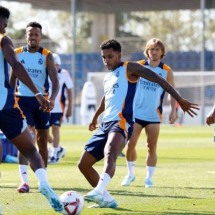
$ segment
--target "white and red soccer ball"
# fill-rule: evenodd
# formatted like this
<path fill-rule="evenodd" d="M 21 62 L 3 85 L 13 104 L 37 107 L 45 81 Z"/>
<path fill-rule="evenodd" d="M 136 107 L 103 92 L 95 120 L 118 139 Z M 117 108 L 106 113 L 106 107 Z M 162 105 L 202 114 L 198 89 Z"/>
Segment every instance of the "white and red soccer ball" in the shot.
<path fill-rule="evenodd" d="M 80 215 L 82 210 L 83 210 L 84 204 L 84 197 L 83 199 L 82 195 L 75 191 L 66 191 L 68 192 L 64 192 L 60 197 L 61 200 L 64 206 L 64 210 L 65 210 L 64 214 L 67 215 Z"/>

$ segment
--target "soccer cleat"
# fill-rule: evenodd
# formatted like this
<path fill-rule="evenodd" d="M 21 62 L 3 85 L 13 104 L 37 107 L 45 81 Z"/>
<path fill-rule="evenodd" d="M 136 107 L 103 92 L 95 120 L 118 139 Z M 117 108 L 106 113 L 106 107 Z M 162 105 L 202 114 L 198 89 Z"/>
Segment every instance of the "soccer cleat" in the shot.
<path fill-rule="evenodd" d="M 18 192 L 21 193 L 28 193 L 29 191 L 29 185 L 26 183 L 24 183 L 20 185 L 17 189 Z"/>
<path fill-rule="evenodd" d="M 118 204 L 117 204 L 116 200 L 113 199 L 112 201 L 103 201 L 101 205 L 97 204 L 92 205 L 87 208 L 117 208 Z"/>
<path fill-rule="evenodd" d="M 121 184 L 123 186 L 129 186 L 134 180 L 135 182 L 135 176 L 127 175 L 124 179 Z"/>
<path fill-rule="evenodd" d="M 102 205 L 103 200 L 104 202 L 103 197 L 104 196 L 100 193 L 94 190 L 93 190 L 89 192 L 84 196 L 84 200 L 88 201 L 89 202 L 94 202 L 98 204 L 98 205 Z"/>
<path fill-rule="evenodd" d="M 59 162 L 65 155 L 66 151 L 64 147 L 60 147 L 59 151 L 57 153 L 57 158 Z"/>
<path fill-rule="evenodd" d="M 51 164 L 57 164 L 59 161 L 59 159 L 54 156 L 52 156 L 49 160 L 48 158 L 48 163 Z"/>
<path fill-rule="evenodd" d="M 145 188 L 152 188 L 153 186 L 153 182 L 149 179 L 145 179 Z"/>
<path fill-rule="evenodd" d="M 58 196 L 46 182 L 41 182 L 39 188 L 40 193 L 42 193 L 48 200 L 53 209 L 58 212 L 64 212 L 64 207 Z"/>

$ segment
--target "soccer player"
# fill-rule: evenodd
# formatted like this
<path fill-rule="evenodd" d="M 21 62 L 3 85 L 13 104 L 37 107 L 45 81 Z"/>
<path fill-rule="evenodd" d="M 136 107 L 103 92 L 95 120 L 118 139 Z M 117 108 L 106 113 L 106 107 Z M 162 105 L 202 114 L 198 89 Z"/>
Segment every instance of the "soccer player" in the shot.
<path fill-rule="evenodd" d="M 60 68 L 61 62 L 60 56 L 58 54 L 54 53 L 53 54 L 54 60 L 56 67 L 57 72 L 58 70 L 58 77 L 59 81 L 60 89 L 55 100 L 54 108 L 51 112 L 50 124 L 52 131 L 52 138 L 49 134 L 49 142 L 51 142 L 52 146 L 49 151 L 50 154 L 49 163 L 52 164 L 58 163 L 61 159 L 61 158 L 65 156 L 65 151 L 64 147 L 60 146 L 60 127 L 63 120 L 63 116 L 64 112 L 67 119 L 68 121 L 72 114 L 72 93 L 73 83 L 68 71 L 64 69 Z M 66 100 L 68 101 L 66 110 L 65 111 Z"/>
<path fill-rule="evenodd" d="M 30 22 L 26 28 L 26 37 L 27 45 L 22 47 L 16 48 L 15 52 L 19 61 L 20 61 L 27 71 L 30 77 L 33 81 L 41 94 L 45 97 L 48 98 L 52 106 L 54 106 L 55 99 L 57 95 L 59 88 L 59 83 L 58 79 L 57 72 L 52 54 L 49 50 L 40 46 L 40 42 L 42 37 L 42 27 L 40 23 L 34 22 Z M 41 155 L 45 164 L 45 167 L 47 167 L 48 159 L 48 152 L 47 148 L 48 134 L 50 116 L 50 112 L 44 112 L 40 110 L 40 106 L 34 95 L 26 85 L 21 81 L 23 80 L 18 80 L 16 95 L 17 100 L 20 107 L 26 117 L 29 128 L 32 129 L 36 128 L 36 141 Z M 23 193 L 29 192 L 29 186 L 27 170 L 28 169 L 28 165 L 27 161 L 24 156 L 20 153 L 18 153 L 19 169 L 21 180 L 21 185 L 17 189 L 18 192 Z M 50 96 L 49 94 L 49 90 L 48 76 L 50 77 L 52 84 L 52 88 Z M 12 70 L 11 80 L 13 85 L 15 82 L 15 78 Z M 33 135 L 35 133 L 32 131 Z"/>
<path fill-rule="evenodd" d="M 127 176 L 124 179 L 121 184 L 123 186 L 129 186 L 131 182 L 135 181 L 135 162 L 137 158 L 136 147 L 139 137 L 144 127 L 147 139 L 146 174 L 145 183 L 145 187 L 148 188 L 153 186 L 152 179 L 156 167 L 157 161 L 157 143 L 159 135 L 160 128 L 160 124 L 162 121 L 162 106 L 165 92 L 163 88 L 159 85 L 140 77 L 137 87 L 136 94 L 136 100 L 134 109 L 135 111 L 134 115 L 135 117 L 134 129 L 131 137 L 127 144 L 126 157 L 128 172 Z M 156 73 L 166 80 L 174 87 L 175 87 L 173 74 L 172 69 L 167 65 L 160 61 L 165 55 L 165 45 L 160 39 L 156 38 L 151 38 L 147 43 L 145 48 L 144 53 L 147 59 L 138 62 Z M 175 99 L 171 95 L 170 100 L 171 106 L 171 110 L 169 118 L 169 123 L 172 124 L 176 121 L 176 103 Z"/>
<path fill-rule="evenodd" d="M 43 97 L 36 87 L 23 66 L 18 60 L 14 52 L 14 47 L 12 42 L 10 38 L 5 34 L 8 21 L 10 15 L 10 11 L 7 8 L 0 6 L 0 78 L 0 128 L 8 139 L 17 147 L 19 151 L 23 154 L 30 164 L 33 171 L 34 171 L 39 182 L 39 190 L 49 201 L 54 210 L 59 212 L 63 212 L 63 206 L 55 192 L 51 188 L 48 183 L 47 176 L 43 160 L 41 156 L 37 151 L 35 146 L 34 146 L 32 138 L 21 110 L 14 99 L 14 88 L 10 85 L 9 80 L 9 74 L 8 67 L 7 63 L 9 63 L 13 70 L 15 76 L 28 86 L 43 111 L 49 111 L 53 108 L 53 104 L 48 100 Z"/>
<path fill-rule="evenodd" d="M 106 75 L 103 82 L 104 88 L 104 95 L 91 123 L 90 130 L 95 130 L 98 116 L 104 111 L 104 113 L 101 126 L 94 134 L 85 146 L 85 150 L 82 155 L 79 161 L 78 166 L 83 175 L 94 189 L 85 195 L 85 200 L 97 203 L 96 207 L 113 208 L 117 208 L 117 201 L 111 196 L 107 190 L 107 186 L 114 175 L 116 166 L 116 161 L 118 156 L 131 136 L 133 128 L 133 105 L 137 82 L 140 76 L 160 85 L 179 102 L 183 110 L 193 117 L 196 114 L 194 109 L 199 109 L 197 105 L 189 102 L 181 97 L 167 81 L 146 67 L 134 62 L 121 62 L 121 46 L 119 42 L 113 39 L 111 39 L 102 43 L 100 47 L 102 59 L 104 64 L 111 72 Z M 93 165 L 104 158 L 104 165 L 102 173 L 99 175 Z"/>

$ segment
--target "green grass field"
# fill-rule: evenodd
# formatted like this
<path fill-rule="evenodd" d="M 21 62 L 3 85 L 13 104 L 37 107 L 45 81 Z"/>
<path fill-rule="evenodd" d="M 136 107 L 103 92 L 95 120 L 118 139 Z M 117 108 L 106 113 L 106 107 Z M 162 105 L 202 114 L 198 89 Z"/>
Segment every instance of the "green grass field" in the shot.
<path fill-rule="evenodd" d="M 155 215 L 174 215 L 178 214 L 187 215 L 201 215 L 215 214 L 215 145 L 213 142 L 213 127 L 203 126 L 187 126 L 175 127 L 168 125 L 162 125 L 158 147 L 158 163 L 154 179 L 154 188 L 150 189 L 144 188 L 143 183 L 145 176 L 145 157 L 146 153 L 145 144 L 145 134 L 143 133 L 137 147 L 138 151 L 138 158 L 136 168 L 136 181 L 129 187 L 122 187 L 120 184 L 127 172 L 124 158 L 119 157 L 117 163 L 117 169 L 114 177 L 108 187 L 111 193 L 118 202 L 119 206 L 117 209 L 87 209 L 90 203 L 86 203 L 81 215 L 117 215 L 115 214 L 138 215 L 146 214 Z M 48 175 L 50 183 L 59 195 L 68 190 L 74 190 L 79 192 L 83 195 L 92 189 L 77 168 L 77 162 L 82 152 L 85 143 L 92 134 L 85 127 L 64 125 L 61 130 L 62 138 L 61 143 L 67 150 L 66 156 L 58 165 L 50 165 L 48 168 Z M 0 204 L 4 215 L 52 215 L 56 214 L 42 195 L 38 193 L 37 181 L 32 171 L 29 171 L 29 176 L 31 189 L 29 194 L 20 194 L 15 191 L 20 182 L 17 164 L 8 164 L 2 163 L 1 168 L 0 191 Z M 103 163 L 99 162 L 96 167 L 100 173 L 102 169 Z"/>

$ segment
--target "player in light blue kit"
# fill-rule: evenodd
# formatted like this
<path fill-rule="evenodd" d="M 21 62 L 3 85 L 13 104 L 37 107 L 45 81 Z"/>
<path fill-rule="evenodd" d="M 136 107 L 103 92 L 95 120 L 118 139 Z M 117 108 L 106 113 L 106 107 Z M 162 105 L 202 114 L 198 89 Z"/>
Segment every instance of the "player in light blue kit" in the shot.
<path fill-rule="evenodd" d="M 5 135 L 18 149 L 26 158 L 30 164 L 32 169 L 35 173 L 39 183 L 39 190 L 49 201 L 54 210 L 60 212 L 64 212 L 63 206 L 58 197 L 48 184 L 47 175 L 44 163 L 41 156 L 37 151 L 36 147 L 34 146 L 33 141 L 22 112 L 16 102 L 14 98 L 14 89 L 9 82 L 8 62 L 13 70 L 15 76 L 28 86 L 35 98 L 38 102 L 42 110 L 47 111 L 51 111 L 53 107 L 50 101 L 45 99 L 35 86 L 22 64 L 18 60 L 14 52 L 14 47 L 12 42 L 10 38 L 5 34 L 10 12 L 7 8 L 0 6 L 0 128 Z M 2 192 L 1 195 L 5 195 Z"/>
<path fill-rule="evenodd" d="M 135 62 L 121 62 L 121 46 L 119 42 L 113 39 L 103 42 L 100 47 L 102 59 L 104 64 L 111 72 L 106 75 L 103 82 L 104 88 L 104 96 L 99 107 L 98 108 L 89 127 L 90 130 L 96 130 L 98 116 L 104 111 L 102 122 L 100 127 L 86 144 L 85 149 L 80 159 L 78 166 L 80 170 L 90 184 L 94 189 L 85 196 L 85 200 L 97 203 L 94 207 L 113 208 L 117 208 L 117 201 L 111 196 L 107 190 L 107 187 L 111 179 L 114 175 L 116 167 L 116 161 L 119 154 L 122 150 L 132 134 L 134 120 L 133 117 L 133 106 L 137 82 L 140 76 L 142 77 L 159 84 L 179 102 L 183 110 L 188 112 L 192 116 L 196 115 L 194 110 L 199 108 L 198 106 L 184 99 L 176 92 L 172 86 L 161 77 L 147 68 Z M 102 173 L 99 175 L 93 165 L 104 158 L 104 167 Z"/>
<path fill-rule="evenodd" d="M 22 64 L 25 68 L 41 94 L 46 98 L 48 98 L 53 106 L 59 89 L 59 83 L 58 79 L 57 72 L 52 54 L 49 50 L 40 46 L 40 42 L 42 37 L 42 27 L 39 23 L 35 22 L 30 22 L 26 28 L 26 37 L 27 45 L 16 49 L 15 50 L 17 57 Z M 46 168 L 48 161 L 48 152 L 47 147 L 49 123 L 50 119 L 50 113 L 41 111 L 39 107 L 39 104 L 30 90 L 22 81 L 18 80 L 16 95 L 17 100 L 19 105 L 23 112 L 26 117 L 28 126 L 32 130 L 36 127 L 36 141 L 41 155 L 44 161 Z M 27 172 L 28 166 L 27 162 L 24 156 L 20 153 L 18 153 L 19 166 L 19 170 L 21 179 L 21 184 L 18 188 L 17 191 L 21 193 L 29 192 L 29 187 L 28 176 Z M 52 88 L 50 96 L 49 94 L 49 88 L 48 75 L 52 82 Z M 12 79 L 15 86 L 15 78 L 12 72 Z"/>
<path fill-rule="evenodd" d="M 158 135 L 159 137 L 160 124 L 162 121 L 162 106 L 165 92 L 163 88 L 158 84 L 147 80 L 143 78 L 140 78 L 138 83 L 136 95 L 135 109 L 134 113 L 135 117 L 134 132 L 133 130 L 132 136 L 128 142 L 126 153 L 126 157 L 128 170 L 128 174 L 124 179 L 121 184 L 123 186 L 129 186 L 131 182 L 135 181 L 135 175 L 134 170 L 137 157 L 136 149 L 135 148 L 143 128 L 145 128 L 145 131 L 147 139 L 146 175 L 145 182 L 145 187 L 148 188 L 153 186 L 152 179 L 155 169 L 157 162 L 157 152 L 156 154 Z M 156 38 L 151 38 L 147 43 L 145 48 L 144 53 L 148 60 L 147 61 L 143 60 L 138 62 L 139 63 L 150 69 L 166 80 L 175 88 L 173 73 L 169 66 L 161 62 L 161 60 L 165 55 L 165 47 L 163 43 L 160 39 Z M 175 99 L 171 96 L 171 112 L 169 118 L 169 122 L 172 124 L 176 121 L 176 103 Z"/>

